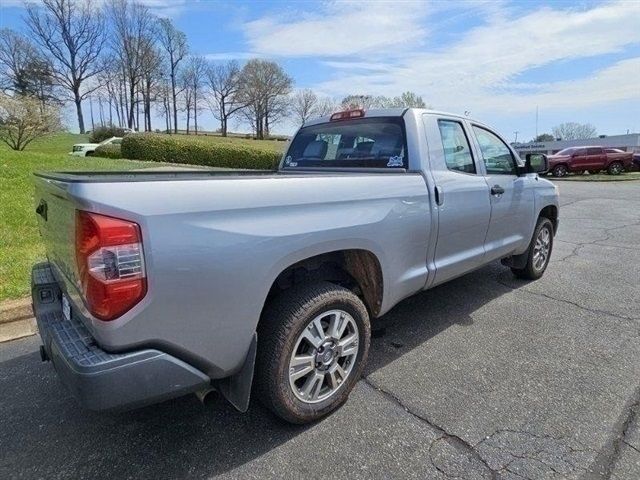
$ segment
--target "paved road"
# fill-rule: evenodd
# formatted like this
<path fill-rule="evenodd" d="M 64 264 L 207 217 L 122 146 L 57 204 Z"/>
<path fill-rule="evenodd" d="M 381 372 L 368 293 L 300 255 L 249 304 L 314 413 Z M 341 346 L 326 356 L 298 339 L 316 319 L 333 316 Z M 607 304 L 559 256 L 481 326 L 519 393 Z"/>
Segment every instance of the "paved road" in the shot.
<path fill-rule="evenodd" d="M 271 478 L 458 478 L 463 479 L 640 478 L 640 431 L 635 420 L 640 400 L 640 182 L 606 183 L 559 182 L 562 199 L 561 226 L 551 263 L 544 278 L 531 284 L 516 280 L 498 263 L 403 302 L 373 326 L 384 334 L 373 340 L 369 367 L 346 405 L 334 415 L 312 426 L 300 427 L 285 425 L 254 401 L 247 415 L 238 414 L 220 400 L 204 407 L 192 396 L 128 413 L 101 415 L 80 410 L 58 382 L 50 366 L 39 363 L 37 337 L 0 345 L 0 478 L 174 478 L 178 477 Z"/>

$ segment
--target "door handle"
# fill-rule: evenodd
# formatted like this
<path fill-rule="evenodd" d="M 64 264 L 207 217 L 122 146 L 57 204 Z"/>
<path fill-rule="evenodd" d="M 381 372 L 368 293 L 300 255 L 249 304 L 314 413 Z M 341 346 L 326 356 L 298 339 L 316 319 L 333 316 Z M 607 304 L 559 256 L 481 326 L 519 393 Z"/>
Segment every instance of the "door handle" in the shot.
<path fill-rule="evenodd" d="M 435 186 L 434 192 L 435 194 L 435 200 L 437 205 L 442 205 L 444 201 L 444 194 L 441 186 Z"/>
<path fill-rule="evenodd" d="M 491 195 L 500 195 L 504 193 L 505 192 L 504 188 L 498 185 L 493 185 L 495 186 L 491 187 Z"/>

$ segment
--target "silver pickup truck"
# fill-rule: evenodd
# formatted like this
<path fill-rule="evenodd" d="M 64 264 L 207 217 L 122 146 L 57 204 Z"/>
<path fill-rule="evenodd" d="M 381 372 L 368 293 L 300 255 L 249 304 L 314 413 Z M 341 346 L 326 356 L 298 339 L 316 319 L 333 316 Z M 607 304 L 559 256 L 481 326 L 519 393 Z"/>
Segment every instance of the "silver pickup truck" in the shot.
<path fill-rule="evenodd" d="M 465 117 L 420 109 L 396 109 L 373 111 L 351 110 L 306 123 L 294 136 L 277 171 L 203 171 L 111 173 L 37 173 L 35 206 L 49 261 L 34 266 L 32 278 L 33 303 L 43 344 L 42 359 L 52 361 L 60 378 L 85 407 L 96 410 L 130 408 L 194 392 L 200 394 L 215 389 L 241 411 L 247 410 L 250 393 L 287 421 L 301 423 L 316 420 L 342 405 L 360 376 L 368 356 L 371 318 L 379 317 L 407 297 L 500 259 L 518 277 L 535 280 L 545 272 L 558 226 L 558 195 L 556 187 L 536 174 L 547 169 L 546 156 L 530 154 L 524 163 L 502 137 L 485 125 Z"/>

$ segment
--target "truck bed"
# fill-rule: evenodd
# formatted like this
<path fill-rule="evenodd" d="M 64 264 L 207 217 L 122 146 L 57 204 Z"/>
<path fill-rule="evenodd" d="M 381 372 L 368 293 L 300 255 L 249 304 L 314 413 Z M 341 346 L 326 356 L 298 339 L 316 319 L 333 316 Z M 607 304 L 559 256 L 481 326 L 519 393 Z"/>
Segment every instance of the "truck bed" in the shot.
<path fill-rule="evenodd" d="M 131 171 L 74 171 L 52 172 L 35 172 L 34 176 L 66 183 L 111 183 L 144 182 L 179 181 L 240 178 L 274 178 L 283 176 L 292 177 L 307 177 L 311 174 L 319 176 L 344 175 L 358 176 L 369 175 L 384 175 L 405 173 L 406 169 L 396 169 L 391 171 L 387 169 L 355 169 L 343 168 L 329 169 L 325 167 L 321 169 L 303 168 L 287 171 L 259 170 L 206 170 L 202 169 L 184 170 L 165 170 L 161 171 L 152 169 Z"/>
<path fill-rule="evenodd" d="M 52 172 L 35 172 L 34 176 L 69 183 L 102 183 L 125 182 L 152 182 L 156 181 L 199 180 L 218 178 L 243 177 L 243 178 L 252 177 L 258 178 L 277 175 L 279 174 L 271 170 L 205 170 L 201 169 L 185 170 L 165 170 L 161 171 L 150 169 L 151 170 L 125 171 L 74 171 Z"/>

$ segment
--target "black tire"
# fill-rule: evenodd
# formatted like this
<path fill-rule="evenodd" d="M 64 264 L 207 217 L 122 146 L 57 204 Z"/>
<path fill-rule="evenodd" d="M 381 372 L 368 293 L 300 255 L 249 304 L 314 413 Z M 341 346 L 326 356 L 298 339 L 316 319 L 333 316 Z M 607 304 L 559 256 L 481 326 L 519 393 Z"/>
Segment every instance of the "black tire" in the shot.
<path fill-rule="evenodd" d="M 553 240 L 554 232 L 552 223 L 547 217 L 539 217 L 536 227 L 527 251 L 527 262 L 524 268 L 520 269 L 516 268 L 510 268 L 515 276 L 522 279 L 533 280 L 539 279 L 544 273 L 548 265 L 553 248 Z M 548 252 L 545 258 L 544 263 L 541 267 L 537 266 L 534 258 L 536 242 L 543 229 L 548 229 L 549 239 Z"/>
<path fill-rule="evenodd" d="M 621 174 L 624 170 L 624 168 L 623 163 L 615 161 L 617 162 L 613 162 L 608 166 L 607 171 L 609 175 L 617 175 Z"/>
<path fill-rule="evenodd" d="M 563 177 L 568 175 L 568 170 L 567 166 L 563 164 L 559 164 L 554 167 L 552 171 L 553 176 L 558 177 Z"/>
<path fill-rule="evenodd" d="M 95 152 L 94 151 L 90 151 L 86 153 L 85 156 L 86 157 L 93 157 Z"/>
<path fill-rule="evenodd" d="M 318 282 L 294 286 L 282 293 L 266 307 L 258 328 L 258 345 L 256 361 L 255 394 L 260 401 L 277 415 L 288 422 L 299 424 L 315 421 L 334 411 L 346 401 L 352 389 L 360 378 L 367 359 L 371 333 L 368 313 L 364 304 L 353 292 L 341 286 L 327 282 Z M 330 397 L 315 403 L 305 403 L 295 395 L 289 379 L 290 360 L 300 336 L 313 320 L 322 313 L 337 309 L 347 312 L 355 322 L 358 332 L 358 351 L 346 379 L 336 388 Z"/>

